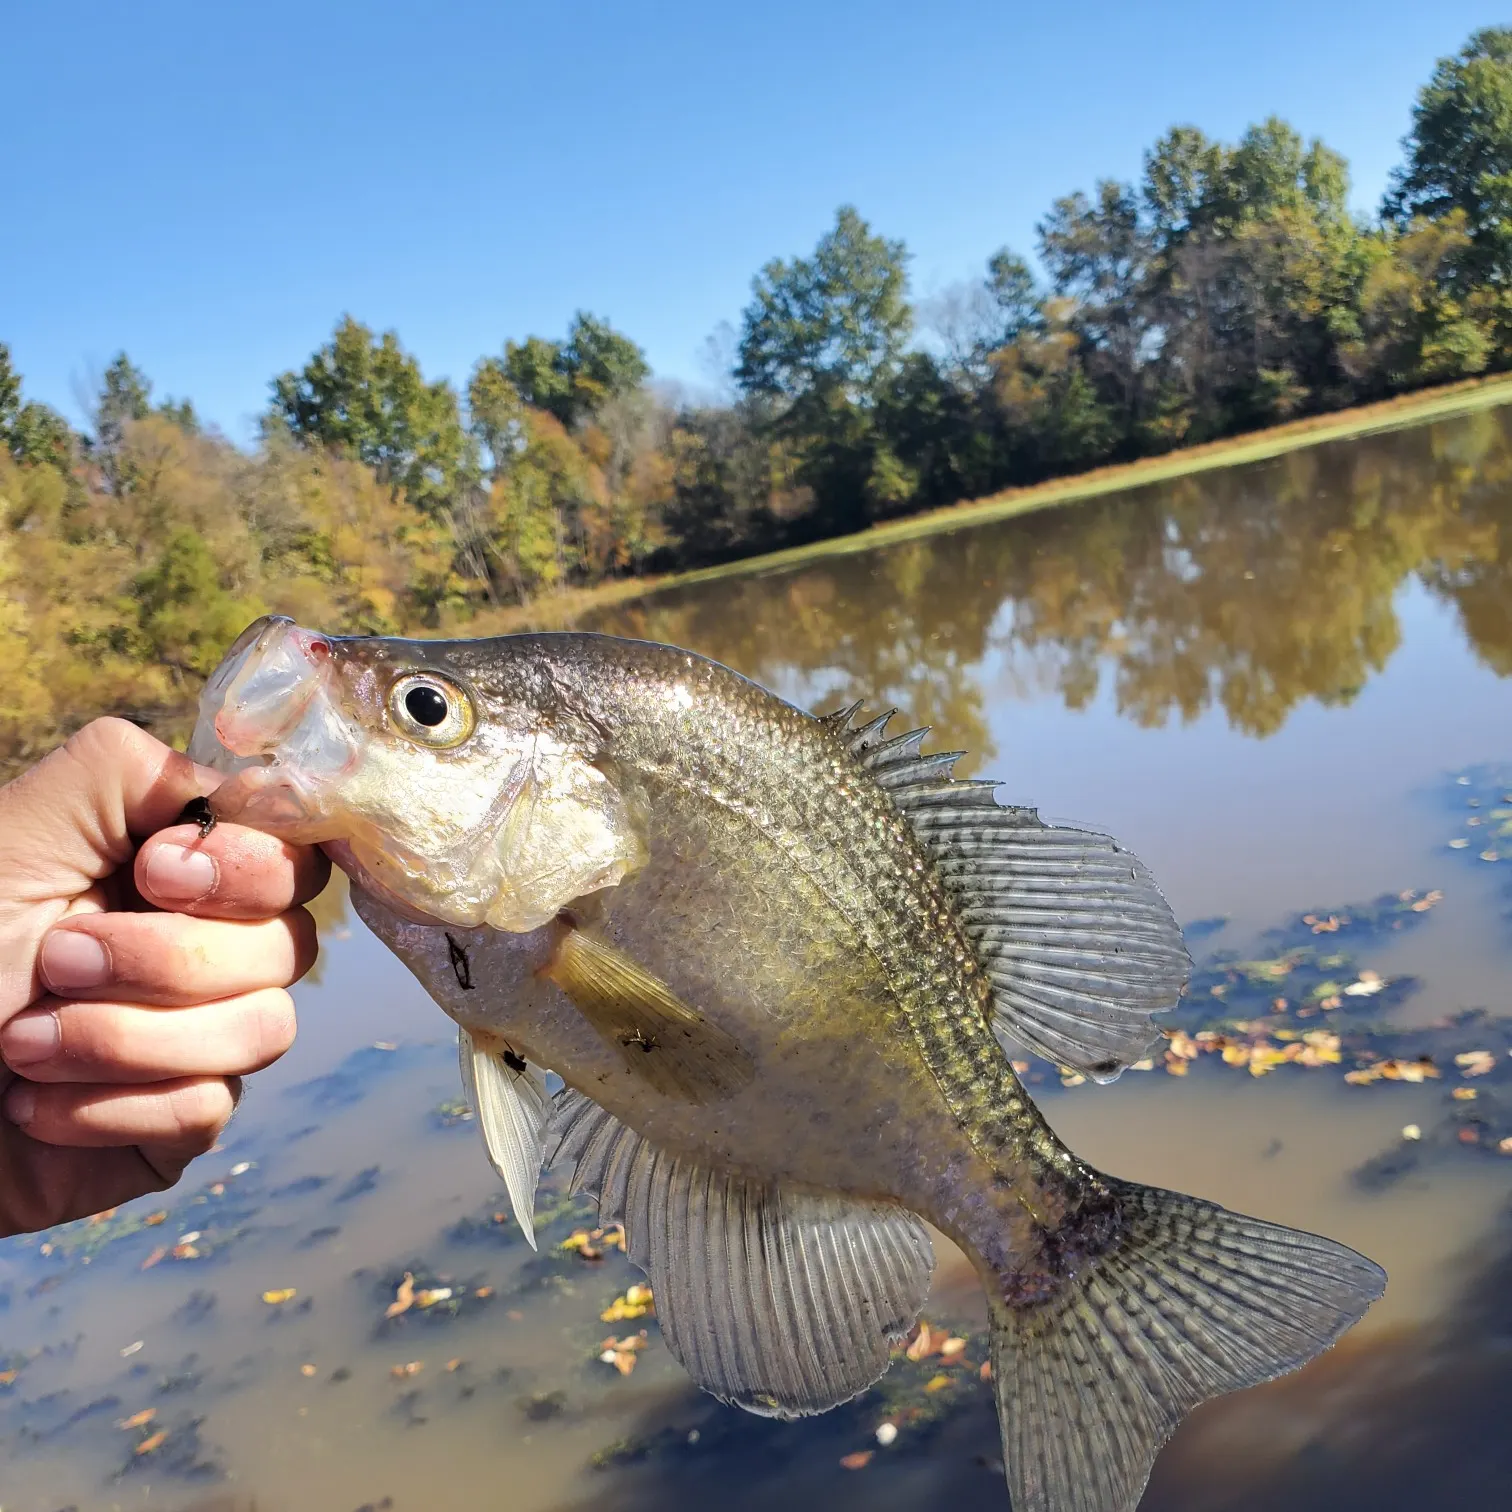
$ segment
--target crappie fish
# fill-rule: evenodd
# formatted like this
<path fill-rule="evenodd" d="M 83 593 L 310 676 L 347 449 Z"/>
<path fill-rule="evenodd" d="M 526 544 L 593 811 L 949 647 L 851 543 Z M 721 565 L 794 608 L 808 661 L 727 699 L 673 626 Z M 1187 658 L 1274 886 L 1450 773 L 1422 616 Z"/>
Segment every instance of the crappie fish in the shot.
<path fill-rule="evenodd" d="M 355 908 L 460 1026 L 462 1072 L 488 1149 L 527 1235 L 542 1160 L 565 1156 L 650 1279 L 666 1344 L 704 1390 L 756 1412 L 785 1417 L 823 1411 L 871 1385 L 924 1305 L 934 1262 L 925 1219 L 971 1257 L 989 1297 L 994 1383 L 1014 1512 L 1130 1512 L 1162 1443 L 1197 1402 L 1293 1370 L 1330 1345 L 1383 1290 L 1381 1269 L 1342 1245 L 1094 1171 L 1056 1137 L 1022 1089 L 999 1035 L 1103 1081 L 1143 1056 L 1158 1036 L 1150 1017 L 1177 999 L 1190 965 L 1171 911 L 1140 862 L 1104 836 L 1043 824 L 1032 809 L 998 806 L 994 784 L 952 778 L 953 755 L 922 754 L 923 731 L 887 738 L 886 717 L 859 723 L 854 709 L 815 719 L 718 664 L 674 648 L 575 632 L 436 642 L 322 636 L 275 618 L 248 629 L 207 686 L 191 754 L 229 773 L 210 803 L 218 816 L 326 847 L 353 880 Z M 552 1106 L 542 1072 L 565 1081 Z"/>

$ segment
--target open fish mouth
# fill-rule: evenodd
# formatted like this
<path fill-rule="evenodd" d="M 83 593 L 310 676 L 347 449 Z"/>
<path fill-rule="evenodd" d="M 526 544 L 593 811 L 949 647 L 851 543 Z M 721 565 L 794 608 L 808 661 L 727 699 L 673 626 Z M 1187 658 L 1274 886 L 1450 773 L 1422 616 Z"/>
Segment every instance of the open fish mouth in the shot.
<path fill-rule="evenodd" d="M 209 799 L 216 817 L 241 822 L 306 843 L 328 838 L 319 832 L 329 824 L 326 800 L 333 786 L 354 769 L 360 757 L 359 734 L 340 712 L 332 685 L 337 674 L 333 641 L 280 616 L 264 616 L 240 635 L 201 693 L 198 719 L 187 750 L 191 758 L 227 775 L 228 780 Z"/>

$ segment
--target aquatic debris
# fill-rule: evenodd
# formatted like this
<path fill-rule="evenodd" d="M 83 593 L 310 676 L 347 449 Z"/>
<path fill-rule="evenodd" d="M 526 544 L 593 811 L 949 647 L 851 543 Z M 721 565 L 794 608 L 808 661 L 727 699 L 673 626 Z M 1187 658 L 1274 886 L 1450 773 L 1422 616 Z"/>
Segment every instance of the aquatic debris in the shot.
<path fill-rule="evenodd" d="M 854 1471 L 865 1468 L 871 1461 L 875 1452 L 871 1450 L 855 1451 L 840 1458 L 839 1463 L 845 1469 Z"/>
<path fill-rule="evenodd" d="M 424 1362 L 417 1360 L 391 1366 L 390 1376 L 398 1381 L 414 1376 L 424 1369 Z"/>
<path fill-rule="evenodd" d="M 1442 1074 L 1430 1056 L 1425 1055 L 1414 1061 L 1401 1061 L 1393 1058 L 1361 1066 L 1345 1075 L 1345 1082 L 1357 1085 L 1366 1085 L 1382 1079 L 1412 1083 L 1420 1083 L 1430 1079 L 1439 1079 Z"/>
<path fill-rule="evenodd" d="M 144 1347 L 144 1341 L 138 1340 L 122 1348 L 119 1352 L 122 1358 L 127 1358 L 141 1351 Z"/>
<path fill-rule="evenodd" d="M 156 1416 L 157 1408 L 146 1408 L 116 1423 L 116 1428 L 126 1431 L 135 1430 L 149 1424 Z"/>
<path fill-rule="evenodd" d="M 313 1378 L 318 1372 L 318 1367 L 313 1363 L 308 1362 L 301 1364 L 300 1369 L 301 1375 L 307 1378 Z"/>
<path fill-rule="evenodd" d="M 602 1260 L 607 1249 L 624 1250 L 625 1242 L 623 1227 L 618 1223 L 604 1228 L 587 1229 L 580 1228 L 573 1231 L 558 1247 L 561 1251 L 575 1253 L 582 1259 L 589 1262 L 597 1262 Z"/>
<path fill-rule="evenodd" d="M 1422 1137 L 1422 1131 L 1420 1126 L 1416 1124 L 1408 1124 L 1401 1129 L 1401 1136 L 1404 1140 L 1411 1141 L 1419 1141 Z"/>
<path fill-rule="evenodd" d="M 297 1290 L 291 1287 L 264 1291 L 261 1295 L 261 1301 L 270 1306 L 278 1306 L 294 1298 L 297 1294 Z"/>
<path fill-rule="evenodd" d="M 645 1349 L 649 1342 L 648 1331 L 643 1329 L 636 1334 L 621 1338 L 609 1337 L 600 1343 L 597 1357 L 600 1362 L 611 1365 L 623 1376 L 629 1376 L 634 1369 L 639 1352 Z"/>
<path fill-rule="evenodd" d="M 620 1296 L 616 1298 L 600 1316 L 600 1321 L 611 1322 L 637 1319 L 651 1314 L 654 1310 L 654 1301 L 651 1287 L 641 1284 L 633 1284 Z"/>
<path fill-rule="evenodd" d="M 412 1272 L 406 1272 L 397 1289 L 395 1301 L 388 1306 L 385 1312 L 385 1318 L 394 1318 L 405 1312 L 413 1305 L 415 1298 L 414 1278 Z"/>
<path fill-rule="evenodd" d="M 899 1431 L 896 1424 L 890 1421 L 883 1421 L 875 1431 L 876 1442 L 883 1447 L 889 1447 L 896 1441 Z"/>
<path fill-rule="evenodd" d="M 1497 1063 L 1495 1053 L 1481 1049 L 1455 1055 L 1455 1064 L 1461 1068 L 1462 1074 L 1467 1077 L 1474 1077 L 1486 1075 L 1494 1069 Z"/>
<path fill-rule="evenodd" d="M 145 1439 L 134 1448 L 134 1455 L 141 1456 L 150 1454 L 156 1451 L 169 1438 L 167 1429 L 161 1429 Z"/>

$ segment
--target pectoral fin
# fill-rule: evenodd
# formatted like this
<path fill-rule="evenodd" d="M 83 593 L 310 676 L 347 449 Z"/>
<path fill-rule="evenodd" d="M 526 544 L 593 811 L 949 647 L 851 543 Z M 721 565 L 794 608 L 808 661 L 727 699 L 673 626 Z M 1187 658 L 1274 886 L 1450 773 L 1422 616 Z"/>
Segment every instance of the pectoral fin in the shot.
<path fill-rule="evenodd" d="M 717 1100 L 748 1084 L 755 1072 L 750 1055 L 728 1034 L 678 998 L 669 987 L 621 951 L 586 930 L 568 928 L 543 974 L 562 990 L 594 1028 L 620 1055 L 629 1069 L 665 1095 L 696 1104 Z"/>
<path fill-rule="evenodd" d="M 545 1131 L 551 1113 L 543 1073 L 501 1043 L 484 1045 L 464 1028 L 459 1030 L 459 1061 L 465 1093 L 475 1113 L 488 1158 L 505 1185 L 513 1212 L 532 1248 L 536 1247 L 533 1222 L 534 1201 L 542 1165 Z"/>

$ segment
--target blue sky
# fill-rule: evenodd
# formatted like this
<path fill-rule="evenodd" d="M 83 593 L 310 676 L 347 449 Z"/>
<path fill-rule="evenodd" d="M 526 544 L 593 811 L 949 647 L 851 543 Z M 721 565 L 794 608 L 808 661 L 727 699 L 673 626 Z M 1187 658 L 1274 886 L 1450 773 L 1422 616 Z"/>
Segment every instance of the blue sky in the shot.
<path fill-rule="evenodd" d="M 976 272 L 999 245 L 1032 251 L 1034 224 L 1055 197 L 1106 176 L 1137 176 L 1144 147 L 1174 122 L 1191 122 L 1226 140 L 1273 111 L 1350 158 L 1358 207 L 1373 209 L 1398 154 L 1415 90 L 1474 28 L 1507 19 L 1461 0 L 1275 0 L 1259 7 L 1194 0 L 1084 0 L 1081 4 L 772 0 L 764 5 L 450 2 L 404 6 L 373 0 L 191 4 L 11 0 L 0 34 L 0 131 L 7 146 L 0 248 L 0 330 L 33 396 L 79 416 L 78 394 L 122 347 L 153 377 L 158 395 L 186 396 L 237 440 L 247 439 L 273 373 L 302 363 L 345 310 L 377 328 L 395 327 L 429 373 L 463 381 L 476 358 L 528 333 L 557 336 L 580 306 L 606 316 L 644 346 L 657 374 L 701 384 L 705 340 L 721 321 L 737 322 L 755 270 L 770 257 L 808 251 L 844 201 L 911 248 L 914 292 L 924 297 Z"/>

